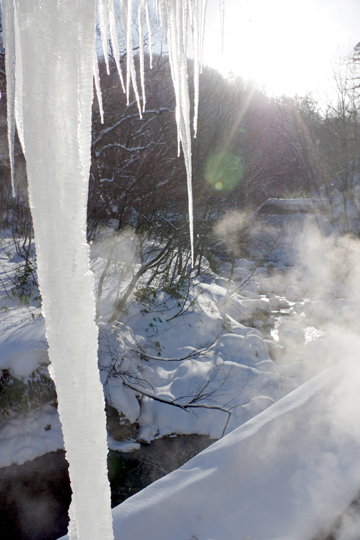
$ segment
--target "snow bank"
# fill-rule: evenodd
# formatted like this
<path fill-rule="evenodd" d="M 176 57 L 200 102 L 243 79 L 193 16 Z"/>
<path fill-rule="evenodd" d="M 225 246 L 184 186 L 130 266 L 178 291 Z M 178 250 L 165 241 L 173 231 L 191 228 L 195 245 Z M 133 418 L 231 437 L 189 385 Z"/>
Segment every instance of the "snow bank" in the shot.
<path fill-rule="evenodd" d="M 346 404 L 352 403 L 358 411 L 359 392 L 352 376 L 358 377 L 358 371 L 350 361 L 322 373 L 207 449 L 176 471 L 154 483 L 113 510 L 115 538 L 137 540 L 179 540 L 202 539 L 211 540 L 237 540 L 252 536 L 258 540 L 284 539 L 301 540 L 313 537 L 319 530 L 327 528 L 348 506 L 357 492 L 360 478 L 358 447 L 360 440 L 359 423 L 350 416 L 351 411 Z"/>
<path fill-rule="evenodd" d="M 0 369 L 10 369 L 14 376 L 19 377 L 27 377 L 37 368 L 40 363 L 48 363 L 47 344 L 45 337 L 45 322 L 43 318 L 31 319 L 30 314 L 24 309 L 23 320 L 18 310 L 15 310 L 3 318 L 1 327 L 0 342 L 1 355 L 0 360 Z"/>
<path fill-rule="evenodd" d="M 62 432 L 58 414 L 56 408 L 50 405 L 46 405 L 40 409 L 28 413 L 26 417 L 22 415 L 11 415 L 9 419 L 0 425 L 0 467 L 5 467 L 15 463 L 19 465 L 31 460 L 48 452 L 53 452 L 64 447 Z"/>

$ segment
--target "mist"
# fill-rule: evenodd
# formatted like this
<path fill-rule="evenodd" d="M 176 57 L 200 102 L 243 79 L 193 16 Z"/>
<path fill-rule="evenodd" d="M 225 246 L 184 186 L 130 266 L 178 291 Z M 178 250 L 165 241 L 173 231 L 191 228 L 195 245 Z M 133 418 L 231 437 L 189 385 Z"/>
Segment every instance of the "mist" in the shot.
<path fill-rule="evenodd" d="M 282 422 L 264 441 L 263 455 L 266 462 L 274 455 L 291 453 L 291 439 L 298 441 L 296 433 L 300 425 L 306 441 L 300 451 L 301 459 L 306 465 L 306 477 L 300 466 L 298 477 L 293 478 L 300 499 L 310 498 L 318 516 L 326 514 L 337 539 L 357 538 L 359 517 L 357 503 L 360 467 L 356 467 L 356 479 L 351 499 L 341 500 L 342 512 L 328 504 L 328 494 L 341 489 L 344 478 L 329 473 L 348 459 L 358 461 L 356 453 L 360 438 L 357 416 L 360 404 L 359 390 L 360 372 L 359 352 L 360 348 L 359 322 L 360 278 L 360 241 L 356 234 L 338 234 L 322 216 L 294 214 L 290 216 L 247 216 L 243 213 L 230 212 L 215 228 L 215 233 L 226 244 L 228 251 L 241 257 L 240 237 L 246 229 L 250 253 L 255 256 L 256 264 L 252 271 L 259 285 L 260 296 L 270 304 L 272 320 L 268 319 L 259 322 L 258 327 L 273 359 L 281 373 L 295 378 L 300 385 L 314 377 L 320 380 L 327 371 L 331 382 L 325 392 L 321 390 L 313 403 L 300 410 L 298 421 Z M 346 447 L 339 455 L 322 448 L 323 437 L 330 445 Z M 308 537 L 307 526 L 299 523 L 301 533 L 296 538 Z M 239 287 L 235 280 L 229 288 L 228 304 L 232 302 L 231 291 Z M 236 264 L 231 277 L 236 276 Z M 236 263 L 241 267 L 242 259 Z M 322 531 L 326 537 L 326 528 Z"/>

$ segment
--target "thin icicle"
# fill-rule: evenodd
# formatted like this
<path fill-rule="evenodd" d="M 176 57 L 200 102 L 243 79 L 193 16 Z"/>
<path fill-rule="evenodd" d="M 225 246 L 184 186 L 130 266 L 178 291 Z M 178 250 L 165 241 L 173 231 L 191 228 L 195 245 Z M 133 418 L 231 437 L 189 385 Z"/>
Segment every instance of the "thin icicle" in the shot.
<path fill-rule="evenodd" d="M 140 96 L 138 90 L 136 78 L 136 72 L 135 67 L 133 54 L 131 54 L 131 62 L 130 66 L 131 74 L 131 80 L 138 108 L 140 118 L 142 118 L 142 111 L 141 107 Z"/>
<path fill-rule="evenodd" d="M 176 101 L 176 119 L 178 131 L 178 155 L 182 146 L 187 174 L 187 182 L 189 202 L 189 221 L 191 241 L 192 264 L 194 264 L 193 219 L 191 145 L 190 109 L 187 68 L 187 53 L 188 35 L 187 31 L 190 24 L 192 32 L 194 59 L 194 114 L 193 121 L 194 137 L 197 132 L 199 93 L 199 77 L 201 69 L 203 52 L 203 40 L 207 0 L 153 0 L 159 26 L 164 26 L 166 36 L 169 49 L 169 57 Z M 126 42 L 127 53 L 126 64 L 126 85 L 127 103 L 129 103 L 130 84 L 132 83 L 140 114 L 145 108 L 144 55 L 144 12 L 149 34 L 150 56 L 151 54 L 151 33 L 148 0 L 139 0 L 138 7 L 138 19 L 140 46 L 140 73 L 142 96 L 143 103 L 141 108 L 137 85 L 132 44 L 133 4 L 133 0 L 119 0 L 120 15 Z M 114 0 L 99 0 L 99 19 L 101 23 L 100 27 L 103 41 L 107 39 L 107 21 L 110 20 L 110 34 L 114 49 L 117 36 L 115 18 Z M 224 0 L 219 0 L 220 10 L 222 46 L 224 39 Z M 122 79 L 120 66 L 118 65 L 119 74 Z M 110 14 L 105 13 L 105 6 L 107 8 Z M 103 45 L 105 51 L 107 45 Z"/>
<path fill-rule="evenodd" d="M 139 43 L 140 52 L 139 50 L 140 61 L 140 72 L 142 95 L 142 111 L 145 112 L 146 98 L 145 91 L 144 68 L 144 34 L 143 30 L 144 24 L 144 11 L 146 0 L 139 0 L 138 9 L 138 21 Z"/>
<path fill-rule="evenodd" d="M 97 56 L 98 55 L 94 54 L 94 78 L 95 84 L 96 94 L 98 101 L 99 106 L 100 118 L 102 125 L 104 122 L 104 117 L 103 106 L 101 89 L 100 84 L 99 69 Z"/>
<path fill-rule="evenodd" d="M 219 0 L 220 10 L 220 15 L 221 35 L 221 51 L 223 54 L 224 42 L 224 25 L 225 9 L 224 0 Z"/>
<path fill-rule="evenodd" d="M 198 12 L 199 8 L 198 4 L 198 0 L 192 0 L 194 8 L 195 14 L 190 9 L 190 14 L 192 14 L 191 21 L 191 25 L 193 40 L 193 58 L 194 80 L 194 116 L 193 120 L 194 138 L 197 134 L 198 114 L 199 94 L 199 86 L 200 64 L 200 42 L 199 27 Z"/>
<path fill-rule="evenodd" d="M 108 48 L 108 37 L 109 21 L 109 17 L 108 0 L 98 0 L 98 16 L 102 46 L 103 50 L 104 58 L 106 66 L 107 74 L 109 74 Z"/>
<path fill-rule="evenodd" d="M 201 17 L 201 23 L 200 40 L 199 38 L 200 44 L 200 51 L 199 55 L 200 69 L 200 73 L 202 72 L 203 58 L 203 48 L 204 42 L 205 26 L 206 16 L 207 0 L 203 0 L 202 4 Z"/>
<path fill-rule="evenodd" d="M 120 62 L 120 56 L 118 35 L 117 26 L 117 17 L 115 5 L 115 0 L 109 0 L 108 6 L 109 8 L 109 26 L 111 43 L 115 60 L 123 91 L 125 92 L 125 86 L 121 67 Z"/>
<path fill-rule="evenodd" d="M 20 41 L 20 33 L 18 17 L 18 7 L 15 1 L 14 6 L 14 17 L 15 39 L 15 117 L 17 133 L 21 144 L 24 155 L 26 156 L 24 131 L 23 104 L 23 81 L 22 58 L 22 53 Z"/>
<path fill-rule="evenodd" d="M 129 104 L 129 92 L 130 88 L 131 68 L 132 44 L 132 36 L 131 32 L 132 26 L 132 0 L 119 0 L 120 13 L 126 45 L 126 86 L 127 104 Z"/>
<path fill-rule="evenodd" d="M 127 103 L 129 106 L 130 86 L 131 81 L 135 95 L 135 97 L 138 107 L 140 118 L 142 118 L 142 111 L 140 102 L 140 98 L 137 86 L 135 66 L 134 61 L 132 37 L 133 11 L 133 0 L 119 0 L 120 15 L 122 23 L 123 31 L 125 36 L 126 46 L 126 87 Z"/>
<path fill-rule="evenodd" d="M 192 266 L 194 263 L 193 220 L 192 176 L 191 147 L 190 112 L 190 105 L 187 72 L 187 32 L 189 21 L 188 1 L 175 0 L 173 3 L 171 0 L 162 0 L 159 4 L 163 11 L 163 19 L 166 20 L 166 32 L 169 51 L 169 57 L 174 87 L 176 102 L 176 109 L 175 113 L 178 129 L 178 153 L 182 145 L 187 175 L 188 202 L 189 214 L 189 222 L 191 245 Z M 198 13 L 193 11 L 192 15 L 197 17 Z"/>
<path fill-rule="evenodd" d="M 98 0 L 98 15 L 102 45 L 107 72 L 109 75 L 108 45 L 109 34 L 115 61 L 124 93 L 125 91 L 125 87 L 120 62 L 120 57 L 118 36 L 117 27 L 117 18 L 115 4 L 115 0 Z"/>
<path fill-rule="evenodd" d="M 158 28 L 161 28 L 163 25 L 162 17 L 161 16 L 161 12 L 159 9 L 159 5 L 162 0 L 154 0 L 154 5 L 156 14 L 156 18 L 158 22 Z"/>
<path fill-rule="evenodd" d="M 153 59 L 152 54 L 152 37 L 151 28 L 150 17 L 148 5 L 146 3 L 145 8 L 146 22 L 148 34 L 148 46 L 149 54 L 150 68 L 151 70 L 153 65 L 152 62 Z"/>
<path fill-rule="evenodd" d="M 5 59 L 7 94 L 7 129 L 9 152 L 11 175 L 12 196 L 15 197 L 15 183 L 14 174 L 15 170 L 14 153 L 15 123 L 15 32 L 14 9 L 13 0 L 3 0 L 2 4 L 3 8 L 3 24 L 4 44 L 6 52 Z"/>

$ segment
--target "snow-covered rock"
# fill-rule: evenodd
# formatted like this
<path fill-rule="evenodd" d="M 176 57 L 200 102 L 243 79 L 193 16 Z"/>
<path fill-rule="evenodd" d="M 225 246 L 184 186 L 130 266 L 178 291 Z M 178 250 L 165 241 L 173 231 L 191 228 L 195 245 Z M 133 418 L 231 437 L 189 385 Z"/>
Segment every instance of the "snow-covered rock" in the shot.
<path fill-rule="evenodd" d="M 303 300 L 304 296 L 304 295 L 303 291 L 299 288 L 291 285 L 287 287 L 285 297 L 289 302 L 297 302 Z"/>
<path fill-rule="evenodd" d="M 287 347 L 294 343 L 304 343 L 304 329 L 299 323 L 292 320 L 284 320 L 279 324 L 278 328 L 279 340 L 280 344 L 286 345 Z"/>

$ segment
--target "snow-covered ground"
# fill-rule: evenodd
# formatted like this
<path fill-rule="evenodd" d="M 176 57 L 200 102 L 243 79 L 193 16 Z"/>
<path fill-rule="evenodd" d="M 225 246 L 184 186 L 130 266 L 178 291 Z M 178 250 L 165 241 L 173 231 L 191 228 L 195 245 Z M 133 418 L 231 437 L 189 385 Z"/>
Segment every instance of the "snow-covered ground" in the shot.
<path fill-rule="evenodd" d="M 359 401 L 358 383 L 352 377 L 360 374 L 355 358 L 326 370 L 254 418 L 202 452 L 179 469 L 145 489 L 113 510 L 115 539 L 130 538 L 134 540 L 182 540 L 186 539 L 229 540 L 256 538 L 260 540 L 321 538 L 321 530 L 326 535 L 335 524 L 339 516 L 343 515 L 342 521 L 338 523 L 337 537 L 342 540 L 359 539 L 360 518 L 350 506 L 359 492 L 360 468 L 358 452 L 360 439 L 359 423 L 351 415 L 350 404 L 358 411 Z"/>
<path fill-rule="evenodd" d="M 109 447 L 120 449 L 131 448 L 140 441 L 148 442 L 155 438 L 170 434 L 205 434 L 216 439 L 242 424 L 296 387 L 297 383 L 282 373 L 282 369 L 271 360 L 268 348 L 259 330 L 242 324 L 238 320 L 249 321 L 254 314 L 258 317 L 263 313 L 272 324 L 270 301 L 250 291 L 260 287 L 255 280 L 246 285 L 248 296 L 235 295 L 226 303 L 226 280 L 214 274 L 208 269 L 203 278 L 193 279 L 184 312 L 180 313 L 182 301 L 163 293 L 158 294 L 156 300 L 134 302 L 127 311 L 125 321 L 112 327 L 106 322 L 114 302 L 117 289 L 118 275 L 112 272 L 104 283 L 100 323 L 99 356 L 101 375 L 107 401 L 132 423 L 137 422 L 139 427 L 136 440 L 119 443 L 109 437 Z M 47 363 L 47 358 L 44 322 L 37 306 L 19 304 L 19 298 L 8 298 L 2 289 L 1 334 L 1 368 L 8 370 L 15 377 L 26 380 L 41 363 Z M 1 466 L 25 461 L 62 446 L 55 408 L 48 407 L 27 412 L 26 420 L 20 415 L 11 415 L 1 424 L 4 436 L 0 436 Z M 10 257 L 13 246 L 9 240 L 4 240 L 4 248 L 1 252 L 4 282 L 14 276 L 19 262 L 16 256 Z M 250 276 L 255 264 L 240 260 L 236 275 Z M 98 256 L 93 265 L 99 276 L 106 261 Z M 49 414 L 54 414 L 54 419 L 50 421 Z M 8 283 L 8 294 L 12 286 Z M 52 429 L 44 430 L 50 424 Z"/>
<path fill-rule="evenodd" d="M 357 330 L 359 295 L 357 268 L 360 254 L 356 240 L 338 236 L 325 238 L 313 230 L 296 245 L 296 266 L 288 267 L 283 260 L 276 265 L 238 259 L 229 284 L 230 263 L 225 263 L 217 275 L 204 266 L 204 273 L 192 280 L 190 290 L 178 288 L 179 298 L 160 291 L 155 297 L 141 288 L 122 321 L 110 327 L 108 321 L 118 289 L 120 266 L 115 262 L 104 281 L 99 323 L 99 364 L 107 402 L 119 411 L 121 421 L 137 426 L 127 440 L 115 440 L 109 433 L 109 447 L 115 450 L 130 450 L 161 436 L 173 434 L 205 434 L 220 440 L 175 472 L 154 484 L 113 511 L 116 538 L 208 540 L 254 537 L 266 540 L 273 538 L 310 538 L 334 525 L 337 517 L 345 513 L 336 538 L 347 540 L 358 538 L 350 506 L 359 489 L 358 445 L 360 436 L 356 420 L 359 375 L 357 364 L 359 345 Z M 31 373 L 47 360 L 44 326 L 38 301 L 33 299 L 26 305 L 11 294 L 11 282 L 20 263 L 10 239 L 2 238 L 0 278 L 7 288 L 0 291 L 0 368 L 25 382 L 31 378 Z M 11 412 L 0 427 L 0 466 L 19 463 L 62 447 L 61 429 L 55 405 L 48 403 L 24 414 Z M 106 250 L 93 246 L 93 268 L 98 281 L 106 265 Z"/>

